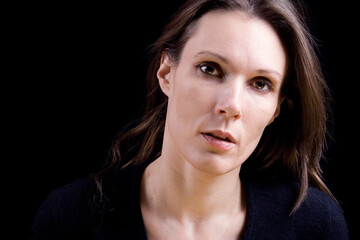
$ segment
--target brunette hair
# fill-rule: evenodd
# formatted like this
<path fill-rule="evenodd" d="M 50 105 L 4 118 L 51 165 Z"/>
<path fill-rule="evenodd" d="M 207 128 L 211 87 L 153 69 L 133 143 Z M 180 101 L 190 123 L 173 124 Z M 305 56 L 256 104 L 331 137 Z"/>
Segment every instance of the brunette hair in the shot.
<path fill-rule="evenodd" d="M 320 160 L 323 156 L 323 148 L 325 143 L 327 118 L 326 101 L 328 94 L 328 90 L 315 49 L 316 45 L 307 27 L 303 5 L 299 0 L 188 0 L 173 16 L 171 20 L 165 27 L 160 37 L 151 47 L 152 60 L 148 68 L 147 86 L 148 90 L 147 103 L 143 117 L 129 130 L 118 135 L 112 146 L 111 153 L 112 159 L 107 168 L 95 175 L 99 187 L 101 187 L 98 177 L 101 172 L 117 167 L 125 167 L 132 164 L 137 164 L 152 160 L 160 156 L 167 108 L 167 97 L 160 89 L 157 77 L 157 71 L 160 65 L 161 56 L 164 52 L 175 62 L 179 61 L 183 49 L 186 43 L 191 36 L 199 19 L 209 11 L 220 10 L 239 10 L 245 12 L 253 17 L 259 18 L 269 23 L 277 33 L 282 41 L 288 57 L 288 70 L 283 83 L 281 94 L 284 99 L 281 105 L 281 112 L 275 121 L 266 128 L 260 141 L 251 157 L 261 160 L 262 166 L 266 168 L 279 164 L 285 167 L 300 184 L 299 194 L 293 209 L 293 212 L 299 207 L 306 196 L 308 186 L 311 184 L 327 193 L 334 198 L 322 180 L 321 175 Z M 124 159 L 131 159 L 128 161 L 121 161 Z"/>

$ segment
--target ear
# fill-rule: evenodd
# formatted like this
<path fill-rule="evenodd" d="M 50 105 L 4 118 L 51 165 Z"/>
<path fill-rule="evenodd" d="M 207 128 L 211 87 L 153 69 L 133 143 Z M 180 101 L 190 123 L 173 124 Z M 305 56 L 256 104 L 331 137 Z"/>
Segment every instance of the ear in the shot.
<path fill-rule="evenodd" d="M 161 60 L 159 68 L 157 72 L 157 77 L 159 81 L 160 88 L 161 88 L 165 95 L 169 96 L 171 85 L 171 72 L 173 65 L 173 64 L 169 57 L 166 53 L 163 53 L 161 57 Z"/>
<path fill-rule="evenodd" d="M 271 124 L 275 119 L 275 118 L 279 116 L 281 107 L 281 105 L 285 97 L 282 97 L 280 101 L 278 102 L 277 107 L 274 114 L 272 118 L 267 125 L 267 126 Z"/>

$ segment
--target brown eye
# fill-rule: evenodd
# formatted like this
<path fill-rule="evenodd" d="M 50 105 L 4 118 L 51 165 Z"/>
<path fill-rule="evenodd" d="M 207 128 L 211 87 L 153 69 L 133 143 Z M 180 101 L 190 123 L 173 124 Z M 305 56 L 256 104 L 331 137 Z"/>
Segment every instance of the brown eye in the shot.
<path fill-rule="evenodd" d="M 252 86 L 256 89 L 262 91 L 266 91 L 264 92 L 272 90 L 272 85 L 270 81 L 270 80 L 263 78 L 265 79 L 258 79 L 252 82 Z"/>
<path fill-rule="evenodd" d="M 199 65 L 199 69 L 205 74 L 212 76 L 221 78 L 222 76 L 221 70 L 220 72 L 218 65 L 217 67 L 216 65 L 218 64 L 212 63 L 204 63 Z"/>

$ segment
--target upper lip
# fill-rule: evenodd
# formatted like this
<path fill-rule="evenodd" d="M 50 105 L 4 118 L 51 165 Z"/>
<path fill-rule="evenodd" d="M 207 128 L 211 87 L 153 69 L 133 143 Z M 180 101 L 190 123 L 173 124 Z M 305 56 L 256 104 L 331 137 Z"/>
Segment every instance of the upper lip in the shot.
<path fill-rule="evenodd" d="M 204 132 L 203 133 L 203 134 L 212 135 L 219 138 L 231 141 L 232 143 L 236 143 L 237 142 L 236 140 L 230 132 L 221 130 L 212 130 Z"/>

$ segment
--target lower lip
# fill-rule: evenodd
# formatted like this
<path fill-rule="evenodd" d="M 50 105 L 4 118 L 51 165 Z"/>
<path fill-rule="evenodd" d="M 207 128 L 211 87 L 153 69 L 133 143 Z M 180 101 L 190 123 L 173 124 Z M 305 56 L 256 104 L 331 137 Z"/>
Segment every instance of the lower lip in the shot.
<path fill-rule="evenodd" d="M 217 149 L 225 151 L 229 150 L 235 146 L 235 143 L 221 140 L 213 137 L 206 134 L 202 134 L 203 137 L 208 144 Z"/>

